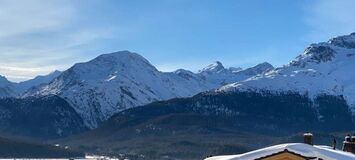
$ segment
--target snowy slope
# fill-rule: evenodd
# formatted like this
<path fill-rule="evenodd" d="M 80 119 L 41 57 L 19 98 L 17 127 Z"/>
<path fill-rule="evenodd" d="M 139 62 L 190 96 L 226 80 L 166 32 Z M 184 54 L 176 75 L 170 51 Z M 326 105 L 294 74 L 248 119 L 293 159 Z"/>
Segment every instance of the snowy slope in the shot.
<path fill-rule="evenodd" d="M 226 92 L 233 91 L 254 91 L 267 90 L 275 92 L 289 92 L 287 91 L 298 92 L 303 94 L 307 94 L 311 97 L 321 94 L 339 95 L 343 95 L 351 107 L 354 114 L 355 94 L 355 72 L 353 71 L 355 68 L 355 32 L 350 35 L 342 36 L 334 38 L 326 42 L 311 45 L 305 49 L 304 53 L 299 56 L 288 64 L 282 67 L 270 71 L 261 75 L 256 76 L 241 82 L 231 84 L 221 87 L 218 91 Z"/>
<path fill-rule="evenodd" d="M 41 75 L 29 80 L 25 81 L 15 84 L 16 91 L 20 94 L 24 92 L 30 88 L 36 86 L 43 84 L 46 84 L 53 80 L 54 78 L 58 77 L 61 73 L 61 72 L 56 70 L 46 75 Z"/>
<path fill-rule="evenodd" d="M 12 82 L 6 79 L 6 77 L 0 75 L 0 98 L 7 97 L 17 97 L 19 96 L 27 90 L 33 87 L 45 84 L 47 84 L 55 78 L 61 74 L 61 72 L 59 71 L 54 71 L 47 75 L 42 76 L 38 76 L 33 79 L 32 79 L 18 83 Z"/>
<path fill-rule="evenodd" d="M 181 69 L 174 72 L 160 72 L 144 58 L 138 54 L 127 51 L 122 51 L 114 53 L 102 55 L 86 63 L 78 63 L 63 73 L 47 85 L 32 89 L 25 94 L 25 96 L 35 96 L 55 94 L 65 98 L 83 118 L 87 126 L 94 128 L 101 122 L 119 111 L 136 106 L 142 105 L 159 100 L 165 100 L 178 97 L 187 97 L 192 96 L 200 92 L 220 87 L 227 82 L 235 82 L 235 80 L 241 80 L 251 77 L 251 75 L 244 75 L 245 73 L 241 71 L 234 73 L 223 68 L 213 69 L 210 67 L 207 74 L 207 69 L 199 73 L 195 73 Z M 213 76 L 218 77 L 223 77 L 220 79 L 210 78 Z"/>
<path fill-rule="evenodd" d="M 6 79 L 6 77 L 0 75 L 0 98 L 7 97 L 11 97 L 16 95 L 16 93 L 14 87 L 14 83 L 11 82 Z"/>

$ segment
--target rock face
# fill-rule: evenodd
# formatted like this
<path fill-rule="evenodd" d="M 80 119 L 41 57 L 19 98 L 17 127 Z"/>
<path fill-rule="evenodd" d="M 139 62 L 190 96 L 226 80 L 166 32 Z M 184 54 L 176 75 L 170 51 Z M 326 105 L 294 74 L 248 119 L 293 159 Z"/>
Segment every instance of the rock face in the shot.
<path fill-rule="evenodd" d="M 242 82 L 233 83 L 222 87 L 217 91 L 226 92 L 251 91 L 269 90 L 276 93 L 281 92 L 289 92 L 287 91 L 297 92 L 301 94 L 307 95 L 311 98 L 323 94 L 339 96 L 343 96 L 353 113 L 354 112 L 355 96 L 355 72 L 351 71 L 355 68 L 355 33 L 349 35 L 337 37 L 325 42 L 311 45 L 305 49 L 304 53 L 288 64 L 284 66 L 254 77 Z"/>
<path fill-rule="evenodd" d="M 22 99 L 12 98 L 8 98 L 0 99 L 0 129 L 2 135 L 19 136 L 29 137 L 41 139 L 48 139 L 64 137 L 70 135 L 82 132 L 88 129 L 84 125 L 83 121 L 79 115 L 75 111 L 66 101 L 61 98 L 57 96 L 47 96 L 45 97 L 30 97 Z"/>
<path fill-rule="evenodd" d="M 122 51 L 114 53 L 102 55 L 86 63 L 78 63 L 63 73 L 48 84 L 32 89 L 25 94 L 25 96 L 57 95 L 67 100 L 74 108 L 84 120 L 85 124 L 92 128 L 96 127 L 99 123 L 105 120 L 114 114 L 125 109 L 146 104 L 154 101 L 163 100 L 180 97 L 189 97 L 201 92 L 220 87 L 228 83 L 239 81 L 264 72 L 273 68 L 270 64 L 262 64 L 246 70 L 225 69 L 222 64 L 218 62 L 209 66 L 197 73 L 181 69 L 174 72 L 160 72 L 144 58 L 138 54 L 127 51 Z"/>

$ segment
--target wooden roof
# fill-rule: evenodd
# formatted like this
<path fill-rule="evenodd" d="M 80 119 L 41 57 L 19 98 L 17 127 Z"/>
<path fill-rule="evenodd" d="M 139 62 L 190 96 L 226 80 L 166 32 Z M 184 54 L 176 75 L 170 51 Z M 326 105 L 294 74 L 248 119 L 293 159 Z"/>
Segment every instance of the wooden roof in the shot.
<path fill-rule="evenodd" d="M 290 150 L 285 149 L 284 151 L 279 152 L 269 155 L 255 159 L 256 160 L 312 160 L 317 158 L 315 157 L 307 157 L 297 153 L 289 151 Z"/>

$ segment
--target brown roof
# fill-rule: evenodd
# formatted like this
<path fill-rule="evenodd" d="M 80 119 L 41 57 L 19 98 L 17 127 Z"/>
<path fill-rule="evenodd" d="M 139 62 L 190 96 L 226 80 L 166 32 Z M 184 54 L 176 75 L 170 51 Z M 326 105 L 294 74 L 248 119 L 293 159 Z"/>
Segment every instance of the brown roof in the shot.
<path fill-rule="evenodd" d="M 307 157 L 297 153 L 289 151 L 290 150 L 285 149 L 284 151 L 279 152 L 269 155 L 255 159 L 256 160 L 269 160 L 274 159 L 272 158 L 280 155 L 283 154 L 289 154 L 294 156 L 298 158 L 296 159 L 303 160 L 312 160 L 318 158 L 316 157 Z M 290 160 L 292 160 L 291 158 Z"/>

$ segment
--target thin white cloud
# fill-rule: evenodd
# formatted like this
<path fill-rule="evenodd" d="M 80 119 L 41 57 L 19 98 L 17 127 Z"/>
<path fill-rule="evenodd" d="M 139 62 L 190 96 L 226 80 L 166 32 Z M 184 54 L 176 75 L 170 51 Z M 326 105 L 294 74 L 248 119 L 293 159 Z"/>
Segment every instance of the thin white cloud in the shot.
<path fill-rule="evenodd" d="M 37 34 L 48 32 L 56 32 L 67 26 L 71 21 L 75 11 L 73 7 L 63 1 L 28 0 L 19 2 L 10 0 L 0 0 L 0 53 L 1 57 L 0 62 L 0 73 L 12 80 L 17 81 L 28 79 L 33 77 L 38 74 L 45 74 L 54 69 L 53 66 L 46 66 L 44 59 L 46 60 L 58 58 L 50 54 L 45 55 L 38 52 L 51 49 L 54 45 L 44 45 L 43 36 Z M 46 41 L 49 42 L 49 36 Z M 54 37 L 51 41 L 55 41 Z M 38 65 L 42 62 L 42 66 Z"/>
<path fill-rule="evenodd" d="M 76 22 L 80 19 L 79 6 L 72 1 L 62 0 L 28 0 L 19 2 L 11 0 L 0 0 L 0 75 L 4 75 L 12 81 L 20 81 L 32 78 L 39 74 L 46 74 L 56 69 L 65 69 L 75 62 L 87 59 L 83 53 L 86 49 L 78 49 L 78 46 L 89 44 L 89 43 L 101 38 L 106 38 L 112 35 L 110 29 L 104 28 L 85 26 L 77 26 Z"/>
<path fill-rule="evenodd" d="M 8 75 L 7 78 L 17 81 L 21 81 L 33 78 L 33 75 L 45 75 L 53 71 L 53 67 L 60 67 L 58 66 L 50 66 L 34 68 L 29 67 L 25 68 L 20 67 L 8 66 L 0 66 L 0 72 L 6 75 Z"/>
<path fill-rule="evenodd" d="M 310 26 L 310 31 L 306 38 L 309 42 L 325 41 L 330 38 L 336 36 L 349 34 L 355 31 L 355 0 L 317 0 L 315 1 L 310 1 L 305 8 L 305 20 L 306 24 Z"/>
<path fill-rule="evenodd" d="M 0 35 L 1 38 L 6 38 L 7 36 L 11 36 L 35 31 L 44 30 L 48 31 L 57 29 L 66 25 L 66 24 L 71 18 L 74 12 L 73 6 L 67 5 L 70 3 L 62 3 L 65 1 L 57 1 L 35 0 L 28 0 L 19 2 L 10 0 L 0 0 L 0 23 L 1 21 L 0 30 L 1 30 Z"/>

